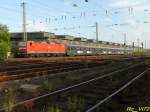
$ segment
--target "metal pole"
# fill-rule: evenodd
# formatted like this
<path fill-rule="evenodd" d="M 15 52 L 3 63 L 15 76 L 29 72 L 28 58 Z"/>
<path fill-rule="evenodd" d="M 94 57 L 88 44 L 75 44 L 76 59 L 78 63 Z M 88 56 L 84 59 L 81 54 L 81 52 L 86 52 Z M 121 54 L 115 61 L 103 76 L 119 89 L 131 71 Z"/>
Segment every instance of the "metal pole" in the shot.
<path fill-rule="evenodd" d="M 124 33 L 124 52 L 126 55 L 126 33 Z"/>
<path fill-rule="evenodd" d="M 139 46 L 140 42 L 139 37 L 137 41 L 138 41 L 138 55 L 140 51 L 139 47 L 141 46 Z"/>
<path fill-rule="evenodd" d="M 150 41 L 149 43 L 149 51 L 150 49 Z"/>
<path fill-rule="evenodd" d="M 99 31 L 98 27 L 98 23 L 96 21 L 96 42 L 98 43 L 99 38 L 99 34 L 98 31 Z"/>
<path fill-rule="evenodd" d="M 147 41 L 145 39 L 145 50 L 147 47 Z"/>
<path fill-rule="evenodd" d="M 23 34 L 23 40 L 26 41 L 27 41 L 27 37 L 26 26 L 26 3 L 24 1 L 22 4 L 21 2 L 22 9 L 23 7 L 23 13 L 22 17 L 23 15 L 22 20 L 23 24 L 22 22 Z"/>
<path fill-rule="evenodd" d="M 132 43 L 133 54 L 132 52 L 133 56 L 134 55 L 134 51 L 135 49 L 134 48 L 135 46 L 133 41 Z"/>

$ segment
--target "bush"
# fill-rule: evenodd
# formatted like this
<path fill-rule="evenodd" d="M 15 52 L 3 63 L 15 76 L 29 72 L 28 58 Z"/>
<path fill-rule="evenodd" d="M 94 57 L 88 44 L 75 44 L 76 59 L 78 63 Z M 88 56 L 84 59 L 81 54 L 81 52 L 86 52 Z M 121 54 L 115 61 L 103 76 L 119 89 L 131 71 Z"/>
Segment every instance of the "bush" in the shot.
<path fill-rule="evenodd" d="M 0 60 L 2 60 L 6 59 L 7 55 L 7 53 L 0 51 Z"/>
<path fill-rule="evenodd" d="M 5 42 L 1 42 L 0 45 L 0 59 L 2 60 L 7 58 L 7 53 L 10 52 L 10 48 L 9 44 Z"/>
<path fill-rule="evenodd" d="M 4 93 L 5 91 L 4 99 L 3 106 L 5 110 L 5 112 L 12 112 L 14 104 L 15 104 L 15 97 L 13 89 L 9 88 L 5 89 Z"/>
<path fill-rule="evenodd" d="M 4 59 L 7 58 L 7 53 L 10 52 L 11 48 L 10 41 L 10 34 L 9 34 L 7 26 L 3 25 L 0 24 L 0 59 Z"/>

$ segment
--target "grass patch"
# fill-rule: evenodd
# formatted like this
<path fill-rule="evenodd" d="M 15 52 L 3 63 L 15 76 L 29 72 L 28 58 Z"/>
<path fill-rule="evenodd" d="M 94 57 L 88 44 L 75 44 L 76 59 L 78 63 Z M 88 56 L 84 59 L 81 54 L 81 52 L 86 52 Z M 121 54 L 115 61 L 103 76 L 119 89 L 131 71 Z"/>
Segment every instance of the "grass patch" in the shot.
<path fill-rule="evenodd" d="M 8 88 L 4 90 L 5 94 L 4 95 L 4 101 L 3 106 L 5 110 L 5 112 L 12 112 L 14 104 L 15 104 L 15 96 L 14 91 L 10 88 Z"/>

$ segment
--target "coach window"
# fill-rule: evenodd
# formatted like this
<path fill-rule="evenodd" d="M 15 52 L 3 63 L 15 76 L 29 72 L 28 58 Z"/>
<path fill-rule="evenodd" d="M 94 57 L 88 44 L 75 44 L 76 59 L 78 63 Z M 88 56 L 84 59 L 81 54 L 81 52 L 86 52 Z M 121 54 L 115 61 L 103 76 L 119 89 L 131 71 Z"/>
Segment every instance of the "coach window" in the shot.
<path fill-rule="evenodd" d="M 78 47 L 76 47 L 76 50 L 80 50 L 80 48 Z"/>
<path fill-rule="evenodd" d="M 95 48 L 93 48 L 94 53 L 95 52 Z"/>
<path fill-rule="evenodd" d="M 96 48 L 96 52 L 100 51 L 98 50 L 100 49 Z"/>
<path fill-rule="evenodd" d="M 75 50 L 75 47 L 72 47 L 72 50 Z"/>
<path fill-rule="evenodd" d="M 69 47 L 69 50 L 72 50 L 72 47 Z"/>

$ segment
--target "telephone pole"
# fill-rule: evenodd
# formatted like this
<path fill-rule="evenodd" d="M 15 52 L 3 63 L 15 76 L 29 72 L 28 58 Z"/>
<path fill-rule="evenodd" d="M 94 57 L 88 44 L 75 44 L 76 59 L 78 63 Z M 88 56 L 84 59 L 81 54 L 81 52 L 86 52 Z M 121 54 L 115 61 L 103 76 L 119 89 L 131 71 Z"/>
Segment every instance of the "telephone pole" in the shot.
<path fill-rule="evenodd" d="M 98 23 L 97 21 L 96 24 L 96 40 L 97 44 L 99 40 L 99 35 L 98 30 L 99 32 Z"/>
<path fill-rule="evenodd" d="M 22 22 L 23 36 L 23 40 L 26 41 L 27 41 L 27 37 L 26 26 L 26 3 L 24 1 L 22 4 L 21 2 L 22 10 L 23 8 L 22 12 L 23 11 L 22 15 L 23 13 L 22 18 Z"/>

